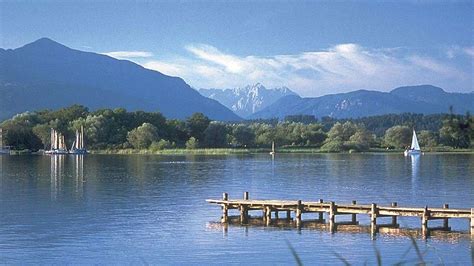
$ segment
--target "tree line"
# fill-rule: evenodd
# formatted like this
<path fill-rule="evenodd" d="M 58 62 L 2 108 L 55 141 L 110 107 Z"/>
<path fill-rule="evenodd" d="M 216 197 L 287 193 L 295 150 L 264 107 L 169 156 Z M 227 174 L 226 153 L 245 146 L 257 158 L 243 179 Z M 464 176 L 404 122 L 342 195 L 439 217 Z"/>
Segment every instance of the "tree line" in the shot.
<path fill-rule="evenodd" d="M 470 115 L 438 114 L 434 115 L 412 114 L 393 114 L 352 119 L 336 119 L 325 117 L 319 120 L 313 116 L 303 115 L 288 116 L 282 122 L 277 119 L 261 120 L 253 120 L 231 123 L 213 121 L 201 113 L 196 113 L 184 120 L 166 119 L 160 112 L 128 111 L 122 108 L 90 111 L 84 106 L 75 105 L 55 111 L 47 110 L 19 114 L 0 124 L 3 129 L 5 144 L 19 150 L 24 149 L 37 150 L 50 148 L 50 129 L 53 128 L 62 133 L 70 146 L 74 138 L 74 132 L 83 126 L 85 130 L 85 139 L 88 149 L 146 149 L 157 150 L 175 148 L 186 148 L 190 149 L 201 148 L 268 148 L 274 140 L 277 146 L 298 147 L 311 147 L 331 152 L 346 151 L 366 151 L 373 148 L 392 148 L 401 149 L 410 145 L 413 128 L 417 129 L 419 141 L 422 147 L 448 146 L 454 148 L 470 148 L 474 137 L 474 119 Z"/>

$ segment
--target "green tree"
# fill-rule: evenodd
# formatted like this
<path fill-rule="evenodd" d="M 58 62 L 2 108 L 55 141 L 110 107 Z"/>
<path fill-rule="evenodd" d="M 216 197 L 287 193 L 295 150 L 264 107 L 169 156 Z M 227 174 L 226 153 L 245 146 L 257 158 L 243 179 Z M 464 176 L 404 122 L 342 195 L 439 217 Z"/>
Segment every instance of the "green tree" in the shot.
<path fill-rule="evenodd" d="M 255 134 L 251 128 L 247 126 L 243 125 L 238 125 L 233 128 L 232 133 L 232 144 L 236 146 L 240 146 L 243 147 L 247 146 L 251 146 L 254 144 L 255 140 Z"/>
<path fill-rule="evenodd" d="M 204 135 L 204 132 L 209 125 L 210 123 L 210 119 L 202 113 L 194 113 L 193 115 L 186 120 L 186 126 L 188 130 L 189 135 L 199 141 L 203 139 Z"/>
<path fill-rule="evenodd" d="M 354 149 L 360 151 L 368 150 L 374 143 L 375 142 L 375 138 L 374 134 L 373 134 L 363 127 L 358 127 L 355 133 L 351 136 L 349 140 L 353 146 L 352 149 Z"/>
<path fill-rule="evenodd" d="M 196 138 L 192 137 L 190 137 L 186 143 L 185 145 L 187 149 L 197 149 L 199 146 L 199 142 Z"/>
<path fill-rule="evenodd" d="M 324 144 L 321 148 L 323 151 L 336 152 L 347 150 L 355 150 L 360 151 L 368 149 L 374 141 L 374 136 L 363 127 L 347 120 L 344 124 L 338 123 L 340 122 L 335 123 L 328 133 L 328 137 Z"/>
<path fill-rule="evenodd" d="M 470 147 L 472 135 L 470 122 L 471 120 L 470 115 L 471 114 L 467 113 L 465 118 L 463 117 L 457 117 L 451 114 L 447 119 L 443 120 L 443 125 L 440 130 L 440 141 L 442 144 L 456 148 L 466 148 Z"/>
<path fill-rule="evenodd" d="M 390 128 L 385 132 L 384 141 L 384 143 L 386 146 L 398 148 L 405 148 L 409 146 L 410 146 L 411 142 L 412 134 L 412 130 L 409 128 L 405 126 L 394 126 Z"/>
<path fill-rule="evenodd" d="M 157 140 L 158 139 L 158 135 L 157 130 L 155 126 L 149 123 L 143 123 L 142 125 L 134 129 L 128 133 L 127 138 L 128 142 L 135 148 L 140 149 L 148 148 L 151 144 L 152 142 Z"/>
<path fill-rule="evenodd" d="M 420 146 L 425 147 L 434 147 L 438 145 L 438 138 L 436 134 L 428 130 L 423 130 L 418 133 L 417 134 Z"/>
<path fill-rule="evenodd" d="M 36 124 L 32 129 L 33 133 L 40 139 L 43 145 L 43 149 L 46 149 L 51 143 L 51 127 L 47 124 Z"/>
<path fill-rule="evenodd" d="M 203 141 L 205 146 L 208 147 L 226 147 L 228 142 L 227 139 L 228 130 L 225 124 L 217 122 L 213 122 L 208 125 L 208 126 L 204 132 L 204 137 Z"/>
<path fill-rule="evenodd" d="M 159 141 L 153 141 L 150 146 L 149 149 L 153 151 L 155 151 L 167 149 L 175 148 L 175 143 L 164 139 L 160 139 Z"/>

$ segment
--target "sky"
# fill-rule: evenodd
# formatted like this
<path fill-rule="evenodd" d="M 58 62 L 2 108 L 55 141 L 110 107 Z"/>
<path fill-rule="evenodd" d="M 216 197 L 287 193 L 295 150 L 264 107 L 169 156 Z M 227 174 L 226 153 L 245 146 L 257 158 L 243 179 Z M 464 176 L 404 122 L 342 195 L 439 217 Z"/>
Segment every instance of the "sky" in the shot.
<path fill-rule="evenodd" d="M 269 88 L 285 86 L 306 97 L 364 89 L 386 91 L 405 85 L 431 84 L 452 92 L 474 92 L 474 1 L 464 1 L 267 1 L 107 1 L 103 2 L 83 1 L 4 1 L 0 2 L 0 47 L 14 49 L 43 37 L 48 37 L 74 49 L 105 54 L 120 59 L 131 60 L 145 67 L 168 75 L 181 77 L 194 88 L 233 88 L 259 83 Z"/>

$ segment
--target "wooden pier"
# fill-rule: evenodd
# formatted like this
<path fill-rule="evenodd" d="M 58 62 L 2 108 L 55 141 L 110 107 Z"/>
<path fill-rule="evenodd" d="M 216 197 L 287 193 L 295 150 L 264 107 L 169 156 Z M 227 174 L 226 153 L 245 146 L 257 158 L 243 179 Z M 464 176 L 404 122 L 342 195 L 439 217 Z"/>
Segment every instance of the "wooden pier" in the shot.
<path fill-rule="evenodd" d="M 392 202 L 390 206 L 381 206 L 374 203 L 369 205 L 365 204 L 357 204 L 356 200 L 348 204 L 336 204 L 334 201 L 326 202 L 321 199 L 319 201 L 285 200 L 249 200 L 249 192 L 244 192 L 243 199 L 229 199 L 227 193 L 223 193 L 222 199 L 210 199 L 206 200 L 208 203 L 220 205 L 222 209 L 222 213 L 221 222 L 226 224 L 229 220 L 229 210 L 235 209 L 240 212 L 240 220 L 241 224 L 247 224 L 249 219 L 249 211 L 262 211 L 262 219 L 267 224 L 271 224 L 272 219 L 280 219 L 280 213 L 284 213 L 285 219 L 294 221 L 298 227 L 302 224 L 302 213 L 317 213 L 317 222 L 325 223 L 324 214 L 327 216 L 329 227 L 331 231 L 335 230 L 337 225 L 358 225 L 357 215 L 368 215 L 370 218 L 370 225 L 374 234 L 381 227 L 399 228 L 398 217 L 419 217 L 421 220 L 421 227 L 422 231 L 427 233 L 431 230 L 441 230 L 450 231 L 449 220 L 455 218 L 470 219 L 470 232 L 474 237 L 474 208 L 468 209 L 451 209 L 447 203 L 441 208 L 434 208 L 426 206 L 422 208 L 406 207 L 402 207 L 398 206 L 397 202 Z M 430 228 L 428 222 L 432 220 L 442 220 L 443 223 L 441 227 Z M 350 221 L 336 222 L 336 217 L 342 215 L 350 215 Z M 388 223 L 380 223 L 379 218 L 390 218 Z"/>

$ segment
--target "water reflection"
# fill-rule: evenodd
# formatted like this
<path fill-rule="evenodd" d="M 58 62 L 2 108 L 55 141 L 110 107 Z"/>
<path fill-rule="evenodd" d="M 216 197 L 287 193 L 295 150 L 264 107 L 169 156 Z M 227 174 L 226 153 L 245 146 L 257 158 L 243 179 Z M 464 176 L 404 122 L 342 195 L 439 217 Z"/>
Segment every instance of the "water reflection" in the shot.
<path fill-rule="evenodd" d="M 75 192 L 79 199 L 83 197 L 84 191 L 84 181 L 85 183 L 84 176 L 84 155 L 75 155 L 74 158 L 74 164 L 75 172 L 74 170 L 75 176 L 74 175 L 75 185 Z"/>
<path fill-rule="evenodd" d="M 61 190 L 62 186 L 62 180 L 64 176 L 64 165 L 65 155 L 51 155 L 51 185 L 50 183 L 51 189 L 51 198 L 54 202 L 57 198 L 58 194 Z"/>
<path fill-rule="evenodd" d="M 467 233 L 463 231 L 448 231 L 432 228 L 425 231 L 421 229 L 413 228 L 403 228 L 391 226 L 390 224 L 370 225 L 358 225 L 342 222 L 330 222 L 326 223 L 317 219 L 303 220 L 299 223 L 292 219 L 283 218 L 273 219 L 269 222 L 261 217 L 249 217 L 246 224 L 241 223 L 240 217 L 236 216 L 229 216 L 228 223 L 212 222 L 208 222 L 206 226 L 209 229 L 222 230 L 224 236 L 228 236 L 229 226 L 234 227 L 244 227 L 246 236 L 248 233 L 248 229 L 253 227 L 256 231 L 260 227 L 264 227 L 284 230 L 297 229 L 300 233 L 303 229 L 311 231 L 315 230 L 328 232 L 332 234 L 336 233 L 369 234 L 372 240 L 376 240 L 377 234 L 384 235 L 389 235 L 393 237 L 403 237 L 419 239 L 425 239 L 429 238 L 453 244 L 458 243 L 463 240 L 471 240 L 471 247 L 474 243 L 474 239 Z"/>
<path fill-rule="evenodd" d="M 412 184 L 416 184 L 417 179 L 420 177 L 420 155 L 410 155 L 411 166 L 411 170 Z"/>

